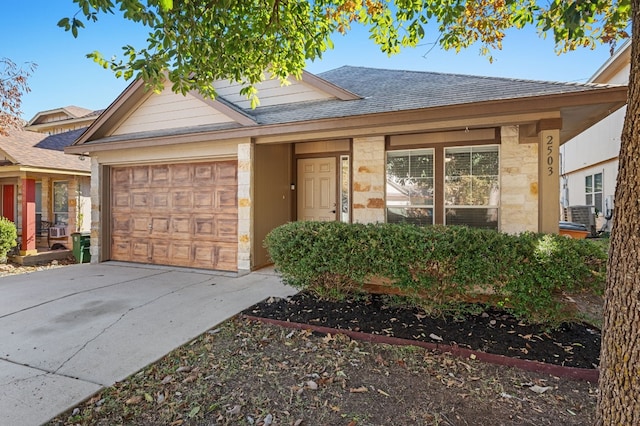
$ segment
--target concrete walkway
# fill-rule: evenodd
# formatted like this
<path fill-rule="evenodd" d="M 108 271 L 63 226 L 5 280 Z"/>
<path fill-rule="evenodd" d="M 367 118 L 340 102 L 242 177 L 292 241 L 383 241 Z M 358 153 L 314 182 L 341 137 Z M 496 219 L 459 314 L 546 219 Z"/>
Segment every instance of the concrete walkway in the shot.
<path fill-rule="evenodd" d="M 253 304 L 271 296 L 282 297 L 296 293 L 294 289 L 283 285 L 272 271 L 256 272 L 240 277 L 206 271 L 108 262 L 94 265 L 84 264 L 26 274 L 0 278 L 0 425 L 38 425 L 82 401 L 102 388 L 111 385 L 157 360 L 167 353 Z"/>

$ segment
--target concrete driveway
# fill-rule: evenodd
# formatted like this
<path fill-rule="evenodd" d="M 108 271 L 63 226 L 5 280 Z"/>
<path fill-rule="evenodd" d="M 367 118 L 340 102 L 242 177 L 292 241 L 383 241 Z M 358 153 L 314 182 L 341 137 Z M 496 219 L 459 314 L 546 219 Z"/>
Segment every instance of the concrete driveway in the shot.
<path fill-rule="evenodd" d="M 38 425 L 82 401 L 97 391 L 122 379 L 160 358 L 167 353 L 253 304 L 271 296 L 281 297 L 294 294 L 295 290 L 284 285 L 272 271 L 256 272 L 240 277 L 205 271 L 108 262 L 110 263 L 76 265 L 21 275 L 0 278 L 0 425 Z"/>

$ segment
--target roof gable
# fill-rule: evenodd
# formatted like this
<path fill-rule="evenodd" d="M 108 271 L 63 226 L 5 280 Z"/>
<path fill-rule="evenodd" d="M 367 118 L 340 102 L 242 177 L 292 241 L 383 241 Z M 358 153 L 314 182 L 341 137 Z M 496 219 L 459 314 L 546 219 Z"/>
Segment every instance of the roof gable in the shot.
<path fill-rule="evenodd" d="M 202 97 L 189 93 L 185 95 L 173 93 L 168 83 L 161 93 L 151 93 L 124 118 L 109 134 L 114 135 L 119 135 L 149 131 L 163 130 L 195 126 L 229 124 L 237 121 L 228 114 L 217 109 L 214 104 L 208 104 Z"/>
<path fill-rule="evenodd" d="M 27 126 L 30 126 L 40 124 L 56 122 L 73 119 L 81 118 L 89 115 L 94 112 L 91 110 L 74 106 L 67 106 L 50 110 L 38 112 L 28 123 Z"/>

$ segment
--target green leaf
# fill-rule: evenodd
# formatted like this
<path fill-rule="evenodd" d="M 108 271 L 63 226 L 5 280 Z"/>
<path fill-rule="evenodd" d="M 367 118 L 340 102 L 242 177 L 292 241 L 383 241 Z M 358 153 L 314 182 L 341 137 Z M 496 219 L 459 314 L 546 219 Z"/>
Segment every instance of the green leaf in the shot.
<path fill-rule="evenodd" d="M 201 408 L 200 406 L 194 406 L 190 411 L 188 415 L 189 418 L 193 418 L 194 417 L 200 412 Z"/>

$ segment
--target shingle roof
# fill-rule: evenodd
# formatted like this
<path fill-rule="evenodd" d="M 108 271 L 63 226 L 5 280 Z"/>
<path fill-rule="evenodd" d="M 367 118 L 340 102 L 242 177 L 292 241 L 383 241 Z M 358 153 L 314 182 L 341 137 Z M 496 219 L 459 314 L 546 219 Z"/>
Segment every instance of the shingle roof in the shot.
<path fill-rule="evenodd" d="M 345 66 L 319 74 L 318 77 L 360 97 L 352 100 L 330 99 L 261 106 L 254 110 L 230 105 L 255 121 L 256 126 L 243 126 L 238 123 L 223 123 L 146 131 L 133 134 L 103 135 L 94 139 L 97 128 L 95 124 L 79 139 L 81 144 L 99 144 L 140 139 L 231 130 L 235 128 L 248 128 L 265 125 L 276 125 L 363 116 L 399 111 L 423 111 L 427 119 L 430 110 L 447 107 L 462 106 L 475 106 L 485 102 L 500 102 L 519 99 L 528 100 L 547 96 L 607 92 L 622 86 L 585 83 L 571 83 L 542 81 L 416 71 L 382 69 L 363 67 Z M 589 110 L 590 115 L 583 120 L 567 127 L 566 133 L 575 132 L 581 126 L 591 125 L 598 116 L 613 107 L 619 107 L 620 100 L 616 99 L 606 106 L 601 100 L 597 111 Z M 104 126 L 112 125 L 117 122 L 108 123 L 110 115 L 117 107 L 112 105 L 107 111 L 107 118 L 99 125 Z M 130 96 L 136 90 L 132 84 Z M 219 98 L 222 103 L 229 104 L 227 100 Z M 571 110 L 577 118 L 576 111 Z"/>
<path fill-rule="evenodd" d="M 9 136 L 0 136 L 0 149 L 8 154 L 19 165 L 52 169 L 83 171 L 90 171 L 90 162 L 86 161 L 80 161 L 78 156 L 65 154 L 63 151 L 64 147 L 70 145 L 85 129 L 80 129 L 53 135 L 49 135 L 20 129 L 10 132 Z"/>
<path fill-rule="evenodd" d="M 502 100 L 597 90 L 606 86 L 602 85 L 552 82 L 429 72 L 380 69 L 364 67 L 343 66 L 339 68 L 319 74 L 318 76 L 336 85 L 359 95 L 361 99 L 346 101 L 321 101 L 271 106 L 246 112 L 262 124 L 273 124 L 317 119 L 343 117 L 395 111 L 401 111 L 467 104 L 488 101 Z"/>

